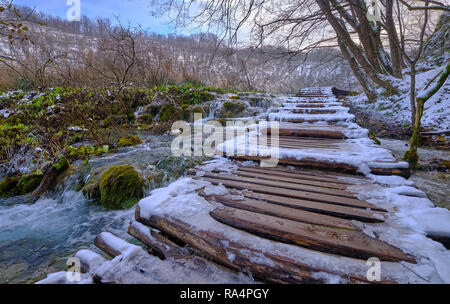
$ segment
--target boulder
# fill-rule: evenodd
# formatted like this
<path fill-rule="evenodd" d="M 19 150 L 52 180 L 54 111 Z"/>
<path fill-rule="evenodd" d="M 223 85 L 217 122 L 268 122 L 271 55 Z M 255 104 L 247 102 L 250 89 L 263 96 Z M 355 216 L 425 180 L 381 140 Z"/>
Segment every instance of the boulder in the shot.
<path fill-rule="evenodd" d="M 112 209 L 128 209 L 135 205 L 139 200 L 143 198 L 143 190 L 144 180 L 132 165 L 125 165 L 123 166 L 112 166 L 101 175 L 99 188 L 100 190 L 100 203 L 106 207 Z"/>
<path fill-rule="evenodd" d="M 143 141 L 137 136 L 131 136 L 126 138 L 121 138 L 120 137 L 118 146 L 120 147 L 124 147 L 135 146 L 143 143 Z"/>

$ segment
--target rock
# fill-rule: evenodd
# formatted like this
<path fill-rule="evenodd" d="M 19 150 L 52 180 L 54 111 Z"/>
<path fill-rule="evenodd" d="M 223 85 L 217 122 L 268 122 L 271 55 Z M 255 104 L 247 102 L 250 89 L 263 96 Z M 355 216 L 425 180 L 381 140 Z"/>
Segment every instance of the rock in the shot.
<path fill-rule="evenodd" d="M 17 186 L 19 195 L 25 195 L 25 194 L 33 192 L 36 188 L 38 188 L 43 178 L 43 174 L 33 174 L 35 173 L 24 176 L 20 180 Z"/>
<path fill-rule="evenodd" d="M 21 177 L 16 176 L 8 177 L 0 181 L 0 197 L 8 197 L 24 195 L 33 192 L 37 188 L 38 188 L 44 176 L 41 174 L 32 173 Z"/>
<path fill-rule="evenodd" d="M 161 108 L 159 120 L 161 122 L 171 122 L 175 121 L 180 120 L 183 118 L 183 112 L 175 106 L 173 105 L 168 105 Z"/>
<path fill-rule="evenodd" d="M 118 146 L 120 147 L 124 147 L 135 146 L 143 143 L 143 141 L 137 136 L 131 136 L 126 138 L 121 138 L 120 137 Z"/>
<path fill-rule="evenodd" d="M 209 105 L 205 104 L 206 105 L 189 105 L 183 104 L 185 105 L 182 105 L 184 119 L 190 122 L 194 122 L 194 115 L 197 113 L 201 114 L 204 119 L 209 113 L 209 109 L 210 109 Z"/>
<path fill-rule="evenodd" d="M 149 166 L 149 167 L 145 169 L 144 175 L 146 183 L 147 186 L 152 189 L 155 189 L 160 187 L 164 181 L 165 173 L 164 171 L 158 169 L 154 166 Z"/>
<path fill-rule="evenodd" d="M 152 124 L 153 120 L 153 115 L 149 113 L 146 113 L 139 116 L 138 115 L 137 122 L 140 124 L 145 124 L 149 125 Z"/>
<path fill-rule="evenodd" d="M 112 166 L 101 175 L 100 182 L 100 203 L 104 205 L 105 207 L 113 209 L 127 209 L 135 205 L 143 196 L 143 190 L 144 180 L 134 168 L 130 165 L 125 165 L 123 166 Z"/>
<path fill-rule="evenodd" d="M 7 177 L 0 181 L 0 197 L 7 197 L 14 196 L 17 188 L 16 188 L 19 181 L 19 178 L 15 176 L 11 176 L 13 177 Z"/>
<path fill-rule="evenodd" d="M 84 196 L 90 199 L 97 200 L 101 199 L 100 198 L 100 181 L 101 175 L 104 170 L 103 168 L 100 168 L 91 173 L 87 182 L 82 189 L 82 192 Z"/>
<path fill-rule="evenodd" d="M 239 101 L 227 101 L 223 103 L 223 107 L 219 109 L 219 113 L 218 113 L 217 117 L 222 118 L 229 118 L 237 116 L 242 113 L 245 109 L 245 106 L 243 102 Z"/>

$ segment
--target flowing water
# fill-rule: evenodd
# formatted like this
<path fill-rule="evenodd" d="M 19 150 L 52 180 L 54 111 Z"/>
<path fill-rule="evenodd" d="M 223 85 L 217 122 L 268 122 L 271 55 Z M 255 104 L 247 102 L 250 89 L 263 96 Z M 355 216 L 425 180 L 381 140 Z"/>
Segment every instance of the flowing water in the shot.
<path fill-rule="evenodd" d="M 33 204 L 26 203 L 26 197 L 16 197 L 8 199 L 0 199 L 0 283 L 32 283 L 44 278 L 49 273 L 65 269 L 67 259 L 80 249 L 87 248 L 94 249 L 93 240 L 100 232 L 107 230 L 126 240 L 133 242 L 133 238 L 126 234 L 128 224 L 134 217 L 134 207 L 126 211 L 113 211 L 107 210 L 87 199 L 81 193 L 79 185 L 86 181 L 95 170 L 107 168 L 113 165 L 132 164 L 145 177 L 152 172 L 156 166 L 165 173 L 161 187 L 184 174 L 187 169 L 201 160 L 185 158 L 174 158 L 170 150 L 172 137 L 167 135 L 153 136 L 143 136 L 145 144 L 134 147 L 121 149 L 116 153 L 92 158 L 86 166 L 80 161 L 72 164 L 71 170 L 63 182 L 59 181 L 59 188 Z M 252 116 L 265 113 L 272 104 L 273 96 L 252 93 L 243 95 L 241 101 L 247 104 L 243 116 Z M 228 97 L 211 102 L 210 107 L 209 119 L 214 118 Z M 151 185 L 145 191 L 146 196 L 156 185 Z"/>
<path fill-rule="evenodd" d="M 409 178 L 414 182 L 415 186 L 425 192 L 430 200 L 437 206 L 450 209 L 450 174 L 446 172 L 441 172 L 433 170 L 418 170 Z M 380 139 L 381 145 L 386 148 L 391 150 L 393 152 L 397 159 L 401 159 L 404 154 L 409 148 L 409 142 L 401 140 L 385 139 Z M 429 148 L 419 148 L 418 151 L 419 157 L 421 162 L 428 162 L 436 158 L 444 160 L 450 160 L 450 152 L 448 151 Z"/>
<path fill-rule="evenodd" d="M 84 197 L 79 189 L 79 185 L 86 181 L 93 171 L 114 165 L 131 164 L 137 168 L 144 177 L 157 166 L 165 173 L 163 185 L 183 174 L 196 161 L 191 159 L 176 159 L 172 157 L 170 149 L 172 137 L 166 135 L 152 136 L 140 136 L 145 139 L 145 144 L 134 147 L 121 149 L 116 153 L 93 158 L 85 166 L 81 161 L 72 164 L 72 170 L 53 192 L 33 204 L 28 204 L 22 196 L 9 199 L 0 199 L 0 283 L 32 283 L 42 279 L 49 273 L 65 269 L 67 259 L 77 251 L 84 248 L 94 249 L 93 240 L 97 234 L 105 230 L 111 231 L 125 240 L 134 241 L 126 234 L 127 226 L 134 216 L 134 208 L 124 211 L 113 211 L 105 209 Z M 450 186 L 448 173 L 420 171 L 411 176 L 417 187 L 423 190 L 436 205 L 450 209 Z M 252 116 L 265 113 L 271 106 L 273 98 L 263 98 L 252 96 L 247 101 Z M 406 142 L 398 140 L 381 140 L 383 146 L 391 150 L 399 159 L 408 147 Z M 430 149 L 420 149 L 419 153 L 422 159 L 442 158 L 449 159 L 449 152 Z M 212 103 L 209 118 L 213 118 L 216 111 L 221 105 L 220 101 Z M 147 195 L 155 185 L 151 185 L 146 190 Z M 253 113 L 252 108 L 257 108 L 260 113 Z"/>
<path fill-rule="evenodd" d="M 181 175 L 184 167 L 178 162 L 170 163 L 170 152 L 171 136 L 148 136 L 145 144 L 135 147 L 122 149 L 117 153 L 91 159 L 87 165 L 77 162 L 72 164 L 73 174 L 66 178 L 61 186 L 46 197 L 39 200 L 33 204 L 22 203 L 20 198 L 0 199 L 0 283 L 31 283 L 43 278 L 48 273 L 65 269 L 66 259 L 79 249 L 93 247 L 93 240 L 97 234 L 105 230 L 112 232 L 123 238 L 131 240 L 126 234 L 126 227 L 133 218 L 134 208 L 126 211 L 109 211 L 83 197 L 81 192 L 77 190 L 81 180 L 86 181 L 90 173 L 99 168 L 108 167 L 112 165 L 132 164 L 144 174 L 148 167 L 152 168 L 161 161 L 166 162 L 163 169 L 166 174 L 165 183 L 169 182 L 175 170 Z M 146 189 L 147 194 L 152 189 Z"/>

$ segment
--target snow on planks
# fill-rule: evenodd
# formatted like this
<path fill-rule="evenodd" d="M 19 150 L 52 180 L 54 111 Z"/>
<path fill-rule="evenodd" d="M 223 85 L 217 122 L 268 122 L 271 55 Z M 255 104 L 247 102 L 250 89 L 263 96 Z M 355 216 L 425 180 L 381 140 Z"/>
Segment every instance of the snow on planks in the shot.
<path fill-rule="evenodd" d="M 375 256 L 384 261 L 401 261 L 416 262 L 413 258 L 405 254 L 397 248 L 375 239 L 373 239 L 358 231 L 354 231 L 342 229 L 336 229 L 284 219 L 281 221 L 279 217 L 226 207 L 212 211 L 211 216 L 220 222 L 250 232 L 262 237 L 285 243 L 292 244 L 323 252 L 362 259 L 368 259 Z"/>
<path fill-rule="evenodd" d="M 384 261 L 394 262 L 403 261 L 415 263 L 415 259 L 399 249 L 376 238 L 369 237 L 362 231 L 361 224 L 368 223 L 374 225 L 383 222 L 385 210 L 358 198 L 347 188 L 358 181 L 366 182 L 364 177 L 329 171 L 335 169 L 356 173 L 357 168 L 346 163 L 319 161 L 314 158 L 293 159 L 284 157 L 279 160 L 281 165 L 295 165 L 296 169 L 283 167 L 267 168 L 246 165 L 236 162 L 236 168 L 231 172 L 220 168 L 209 171 L 199 168 L 189 171 L 188 176 L 197 181 L 225 187 L 227 194 L 210 193 L 204 188 L 195 191 L 197 195 L 214 205 L 219 205 L 209 212 L 210 219 L 232 230 L 200 229 L 185 221 L 183 216 L 159 215 L 143 216 L 139 204 L 135 214 L 136 222 L 131 223 L 127 232 L 147 246 L 148 252 L 170 262 L 185 267 L 186 261 L 197 260 L 187 268 L 198 264 L 205 265 L 196 269 L 203 275 L 206 269 L 213 269 L 217 263 L 230 271 L 247 272 L 260 281 L 275 283 L 319 283 L 324 281 L 314 273 L 324 273 L 346 278 L 348 282 L 367 283 L 366 276 L 359 271 L 344 273 L 293 258 L 279 251 L 269 252 L 258 246 L 257 238 L 252 245 L 236 242 L 231 235 L 242 234 L 276 243 L 312 251 L 321 254 L 348 259 L 364 265 L 366 259 L 375 256 Z M 342 113 L 342 105 L 331 96 L 328 89 L 316 89 L 300 92 L 302 99 L 298 102 L 285 102 L 283 111 L 290 111 L 294 115 L 319 117 L 323 114 L 328 116 L 327 124 L 281 123 L 279 146 L 288 149 L 317 149 L 336 151 L 352 147 L 352 143 L 343 141 L 353 136 L 355 128 L 340 124 L 336 125 L 330 124 L 341 120 L 328 119 L 330 115 Z M 395 163 L 386 162 L 386 166 L 372 167 L 372 173 L 408 176 L 406 168 L 395 168 Z M 112 256 L 121 254 L 100 235 L 95 242 L 98 247 Z M 236 156 L 236 159 L 261 161 L 264 157 Z M 305 169 L 305 167 L 327 169 L 327 171 Z M 357 134 L 367 135 L 359 129 Z M 307 118 L 299 121 L 316 121 Z M 269 127 L 267 134 L 273 133 Z M 194 258 L 197 253 L 202 256 Z"/>

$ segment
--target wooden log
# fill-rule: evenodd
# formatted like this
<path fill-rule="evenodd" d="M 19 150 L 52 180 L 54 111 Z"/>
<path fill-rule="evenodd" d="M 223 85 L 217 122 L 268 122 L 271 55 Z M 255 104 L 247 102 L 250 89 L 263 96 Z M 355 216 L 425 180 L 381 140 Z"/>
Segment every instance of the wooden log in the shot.
<path fill-rule="evenodd" d="M 131 222 L 128 228 L 128 233 L 146 245 L 150 254 L 155 255 L 162 259 L 173 258 L 181 258 L 190 255 L 188 252 L 157 232 L 152 229 L 137 222 Z"/>
<path fill-rule="evenodd" d="M 315 123 L 323 120 L 318 119 L 315 119 L 299 118 L 279 118 L 277 117 L 273 120 L 281 122 L 296 123 Z M 335 123 L 343 121 L 347 120 L 346 119 L 336 118 L 337 119 L 333 119 L 327 120 L 327 123 Z"/>
<path fill-rule="evenodd" d="M 336 96 L 354 96 L 358 94 L 357 92 L 342 90 L 335 87 L 332 88 L 332 93 Z"/>
<path fill-rule="evenodd" d="M 219 283 L 246 282 L 250 280 L 244 280 L 228 269 L 219 268 L 214 264 L 199 257 L 191 256 L 175 259 L 171 257 L 163 261 L 155 256 L 150 255 L 143 250 L 137 250 L 132 255 L 127 257 L 127 262 L 120 265 L 107 265 L 113 268 L 107 271 L 107 279 L 119 280 L 119 283 L 138 284 L 185 284 L 187 283 L 206 284 L 212 281 Z M 104 232 L 96 237 L 95 244 L 109 255 L 113 256 L 124 255 L 124 257 L 139 246 L 133 245 L 128 243 L 108 232 Z M 116 271 L 114 271 L 114 267 L 120 267 L 118 276 Z M 177 275 L 172 275 L 175 270 Z"/>
<path fill-rule="evenodd" d="M 336 170 L 342 170 L 346 172 L 351 172 L 357 174 L 358 168 L 348 164 L 344 163 L 333 162 L 325 161 L 321 160 L 319 161 L 313 158 L 305 158 L 301 160 L 297 160 L 296 158 L 280 158 L 278 162 L 280 164 L 290 165 L 304 167 L 308 168 L 311 167 Z M 411 173 L 409 168 L 375 168 L 371 167 L 371 173 L 375 175 L 395 175 L 400 176 L 405 178 L 409 178 Z M 247 160 L 256 161 L 260 161 L 269 159 L 269 157 L 262 157 L 243 155 L 237 155 L 233 156 L 228 156 L 234 159 L 243 161 Z"/>
<path fill-rule="evenodd" d="M 37 189 L 36 189 L 32 192 L 32 196 L 36 197 L 40 197 L 45 194 L 50 186 L 59 174 L 60 173 L 56 168 L 52 166 L 46 173 Z"/>
<path fill-rule="evenodd" d="M 318 193 L 354 199 L 355 197 L 354 193 L 351 193 L 343 190 L 327 188 L 294 183 L 291 182 L 279 181 L 265 179 L 250 177 L 236 176 L 232 175 L 218 174 L 205 172 L 202 177 L 215 179 L 220 181 L 225 180 L 236 181 L 238 182 L 249 183 L 266 186 L 276 187 L 295 190 L 305 191 L 309 192 Z M 199 171 L 195 170 L 188 171 L 188 173 L 193 175 Z"/>
<path fill-rule="evenodd" d="M 94 245 L 113 258 L 122 254 L 128 249 L 133 248 L 137 248 L 138 246 L 130 244 L 122 240 L 113 234 L 109 232 L 105 231 L 96 236 L 94 240 Z"/>
<path fill-rule="evenodd" d="M 287 102 L 281 105 L 282 108 L 287 108 L 285 107 L 291 108 L 289 107 L 296 108 L 302 108 L 306 109 L 313 108 L 324 108 L 331 107 L 342 106 L 342 103 L 316 103 L 312 104 L 308 103 L 291 103 Z"/>
<path fill-rule="evenodd" d="M 296 190 L 285 189 L 277 187 L 266 186 L 255 184 L 228 180 L 194 176 L 191 177 L 195 179 L 202 179 L 210 182 L 215 185 L 219 185 L 221 184 L 227 187 L 243 190 L 248 190 L 260 193 L 270 194 L 307 200 L 312 202 L 314 201 L 331 204 L 344 206 L 363 209 L 367 209 L 368 208 L 377 211 L 386 211 L 367 202 L 356 199 L 323 194 L 319 193 L 315 193 Z"/>
<path fill-rule="evenodd" d="M 336 184 L 346 186 L 351 185 L 351 183 L 347 181 L 339 180 L 334 176 L 330 176 L 310 174 L 305 170 L 278 170 L 277 171 L 278 167 L 272 168 L 264 168 L 256 166 L 252 167 L 244 166 L 239 166 L 239 170 L 242 171 L 252 172 L 269 175 L 276 176 L 280 176 L 289 178 L 293 178 L 301 180 L 314 181 Z"/>
<path fill-rule="evenodd" d="M 291 113 L 296 114 L 333 114 L 337 113 L 337 110 L 330 110 L 325 108 L 323 109 L 294 109 L 290 110 Z"/>
<path fill-rule="evenodd" d="M 287 136 L 279 135 L 279 139 L 282 140 L 297 142 L 301 142 L 320 143 L 325 143 L 329 144 L 338 143 L 344 143 L 345 141 L 334 139 L 314 138 L 307 138 L 299 137 Z"/>
<path fill-rule="evenodd" d="M 381 260 L 386 261 L 406 261 L 412 263 L 416 263 L 414 258 L 404 253 L 399 249 L 382 241 L 371 238 L 358 231 L 342 230 L 301 223 L 275 217 L 237 209 L 226 207 L 222 209 L 216 209 L 210 213 L 212 217 L 220 222 L 231 226 L 257 235 L 262 237 L 319 251 L 366 260 L 372 257 L 377 257 Z"/>
<path fill-rule="evenodd" d="M 312 169 L 308 168 L 309 169 L 298 167 L 300 168 L 296 168 L 279 166 L 277 167 L 270 168 L 268 169 L 284 172 L 286 172 L 298 174 L 302 174 L 319 177 L 323 177 L 335 179 L 338 177 L 346 177 L 354 179 L 364 180 L 368 180 L 366 177 L 357 175 L 348 174 L 340 172 L 336 172 L 327 170 Z M 337 179 L 336 182 L 338 182 Z M 342 182 L 344 181 L 339 181 Z"/>
<path fill-rule="evenodd" d="M 92 267 L 94 267 L 106 261 L 102 256 L 92 251 L 85 249 L 84 249 L 77 252 L 74 257 L 78 259 L 80 261 L 81 271 L 83 273 L 88 273 Z"/>
<path fill-rule="evenodd" d="M 277 195 L 246 191 L 242 191 L 241 195 L 247 198 L 263 201 L 282 206 L 327 215 L 344 219 L 357 220 L 362 222 L 375 223 L 383 222 L 382 216 L 376 217 L 373 215 L 377 213 L 357 208 L 330 204 L 311 201 L 287 197 Z"/>
<path fill-rule="evenodd" d="M 341 273 L 318 267 L 311 266 L 292 259 L 288 257 L 262 251 L 256 248 L 244 246 L 230 239 L 222 233 L 194 229 L 189 225 L 177 219 L 157 216 L 151 216 L 149 219 L 140 217 L 135 220 L 144 224 L 155 228 L 174 238 L 178 239 L 205 254 L 211 259 L 222 265 L 239 272 L 251 273 L 253 277 L 267 283 L 323 283 L 323 280 L 312 276 L 316 272 L 323 272 L 338 275 L 354 283 L 368 282 L 365 277 L 352 274 Z M 225 248 L 223 243 L 227 243 Z"/>
<path fill-rule="evenodd" d="M 266 168 L 257 166 L 239 166 L 239 170 L 242 171 L 253 172 L 261 174 L 286 177 L 289 178 L 293 178 L 311 181 L 315 181 L 327 183 L 337 184 L 345 186 L 352 185 L 353 183 L 346 181 L 337 179 L 336 176 L 328 175 L 322 175 L 310 174 L 309 171 L 303 170 L 277 170 L 281 167 Z"/>
<path fill-rule="evenodd" d="M 347 189 L 347 185 L 341 183 L 325 182 L 298 178 L 288 177 L 277 175 L 265 174 L 244 170 L 239 169 L 236 173 L 238 176 L 242 176 L 259 178 L 271 180 L 287 182 L 312 186 L 328 188 L 334 189 L 345 190 Z"/>
<path fill-rule="evenodd" d="M 226 206 L 268 215 L 275 216 L 279 218 L 292 220 L 310 224 L 325 226 L 343 229 L 358 230 L 352 223 L 351 221 L 330 216 L 302 210 L 269 203 L 265 201 L 255 200 L 246 198 L 239 200 L 234 199 L 228 195 L 218 196 L 220 195 L 206 195 L 204 191 L 201 190 L 197 192 L 207 200 L 210 201 L 218 202 Z"/>

